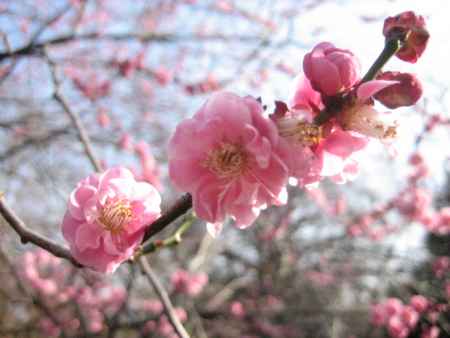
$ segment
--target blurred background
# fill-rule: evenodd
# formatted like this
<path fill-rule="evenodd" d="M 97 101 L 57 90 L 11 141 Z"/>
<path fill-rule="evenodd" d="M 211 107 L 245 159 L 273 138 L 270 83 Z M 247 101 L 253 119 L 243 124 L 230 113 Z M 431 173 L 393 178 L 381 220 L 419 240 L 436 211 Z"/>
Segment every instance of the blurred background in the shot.
<path fill-rule="evenodd" d="M 330 41 L 338 47 L 352 50 L 359 58 L 365 72 L 383 48 L 383 19 L 409 9 L 425 17 L 431 37 L 425 55 L 414 65 L 391 60 L 385 69 L 414 72 L 423 82 L 424 96 L 415 107 L 395 110 L 401 128 L 396 142 L 389 146 L 374 142 L 361 157 L 359 178 L 342 186 L 324 180 L 317 190 L 290 189 L 288 206 L 267 209 L 250 229 L 238 230 L 229 225 L 217 240 L 207 235 L 204 223 L 197 221 L 177 247 L 158 251 L 148 256 L 153 268 L 166 287 L 184 325 L 193 337 L 304 337 L 309 338 L 392 337 L 450 337 L 450 141 L 449 46 L 448 1 L 354 0 L 151 0 L 0 0 L 0 188 L 9 204 L 29 227 L 63 244 L 60 226 L 69 193 L 78 181 L 93 172 L 68 115 L 54 97 L 50 60 L 59 80 L 59 91 L 82 121 L 93 142 L 94 151 L 106 167 L 121 165 L 131 168 L 139 178 L 155 185 L 162 194 L 165 209 L 183 192 L 176 191 L 167 178 L 167 142 L 177 123 L 193 114 L 211 93 L 224 89 L 261 98 L 270 110 L 275 99 L 288 100 L 292 93 L 293 78 L 302 70 L 302 58 L 317 42 Z M 22 245 L 17 235 L 0 218 L 0 337 L 177 337 L 163 312 L 161 303 L 136 265 L 123 264 L 113 276 L 105 276 L 73 267 L 30 244 Z M 176 227 L 171 227 L 157 237 L 166 238 Z"/>

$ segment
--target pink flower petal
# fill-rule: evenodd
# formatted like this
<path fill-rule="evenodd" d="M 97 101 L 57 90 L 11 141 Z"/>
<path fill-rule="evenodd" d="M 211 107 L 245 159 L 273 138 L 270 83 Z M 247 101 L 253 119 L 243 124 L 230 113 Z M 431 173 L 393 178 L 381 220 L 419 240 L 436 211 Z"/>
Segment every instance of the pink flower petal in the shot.
<path fill-rule="evenodd" d="M 94 249 L 98 248 L 100 245 L 100 239 L 102 231 L 100 227 L 94 225 L 86 224 L 86 223 L 79 226 L 76 232 L 75 244 L 80 251 L 83 251 L 89 248 Z"/>
<path fill-rule="evenodd" d="M 362 150 L 368 143 L 368 139 L 363 136 L 355 136 L 350 133 L 343 130 L 339 128 L 332 132 L 326 139 L 323 146 L 324 150 L 330 153 L 343 158 L 347 158 L 349 156 L 354 152 Z"/>
<path fill-rule="evenodd" d="M 357 89 L 357 96 L 359 101 L 363 102 L 367 101 L 367 100 L 378 92 L 385 88 L 395 84 L 399 83 L 398 81 L 382 80 L 374 80 L 363 83 Z"/>
<path fill-rule="evenodd" d="M 83 204 L 93 196 L 97 191 L 95 187 L 88 185 L 83 185 L 71 192 L 69 199 L 68 208 L 72 216 L 73 217 L 79 220 L 83 220 Z"/>

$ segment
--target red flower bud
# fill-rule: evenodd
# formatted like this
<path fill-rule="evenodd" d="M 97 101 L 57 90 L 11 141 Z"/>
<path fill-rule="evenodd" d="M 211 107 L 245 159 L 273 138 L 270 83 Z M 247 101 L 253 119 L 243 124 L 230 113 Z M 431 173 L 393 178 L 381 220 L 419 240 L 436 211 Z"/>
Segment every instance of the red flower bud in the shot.
<path fill-rule="evenodd" d="M 425 50 L 429 38 L 429 34 L 425 26 L 425 21 L 423 17 L 417 15 L 412 11 L 407 11 L 396 16 L 387 18 L 384 23 L 383 32 L 384 36 L 388 39 L 395 37 L 401 37 L 403 41 L 403 44 L 399 51 L 396 53 L 397 57 L 404 61 L 415 63 Z"/>
<path fill-rule="evenodd" d="M 392 72 L 388 71 L 383 73 L 376 78 L 379 80 L 385 80 L 398 81 L 399 83 L 390 86 L 383 89 L 373 96 L 377 100 L 387 107 L 393 109 L 404 106 L 410 106 L 415 104 L 420 98 L 422 94 L 422 86 L 420 82 L 416 77 L 416 76 L 410 73 Z"/>

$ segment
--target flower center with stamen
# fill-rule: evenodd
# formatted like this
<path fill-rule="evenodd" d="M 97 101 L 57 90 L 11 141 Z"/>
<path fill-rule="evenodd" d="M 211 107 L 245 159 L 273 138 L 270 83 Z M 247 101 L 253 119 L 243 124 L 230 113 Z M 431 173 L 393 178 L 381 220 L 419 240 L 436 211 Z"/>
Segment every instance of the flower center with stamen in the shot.
<path fill-rule="evenodd" d="M 102 209 L 99 216 L 98 220 L 105 230 L 110 231 L 114 235 L 120 233 L 131 219 L 132 217 L 132 212 L 131 207 L 128 202 L 121 200 L 111 203 L 107 203 Z"/>
<path fill-rule="evenodd" d="M 247 153 L 243 150 L 241 146 L 231 143 L 221 143 L 217 148 L 209 152 L 208 156 L 203 163 L 203 166 L 210 170 L 220 178 L 232 178 L 236 177 L 240 175 L 246 170 L 248 162 L 248 157 Z"/>
<path fill-rule="evenodd" d="M 322 136 L 322 130 L 321 126 L 316 125 L 312 123 L 304 122 L 292 117 L 287 117 L 289 118 L 284 118 L 277 121 L 277 125 L 279 132 L 280 136 L 284 137 L 296 143 L 306 146 L 310 146 L 319 143 Z"/>
<path fill-rule="evenodd" d="M 344 130 L 350 130 L 355 131 L 363 135 L 380 139 L 382 140 L 391 139 L 395 137 L 397 133 L 397 121 L 390 121 L 389 116 L 383 116 L 383 114 L 379 113 L 370 106 L 368 105 L 358 105 L 344 112 L 341 122 L 341 124 Z M 384 120 L 383 117 L 387 117 Z"/>

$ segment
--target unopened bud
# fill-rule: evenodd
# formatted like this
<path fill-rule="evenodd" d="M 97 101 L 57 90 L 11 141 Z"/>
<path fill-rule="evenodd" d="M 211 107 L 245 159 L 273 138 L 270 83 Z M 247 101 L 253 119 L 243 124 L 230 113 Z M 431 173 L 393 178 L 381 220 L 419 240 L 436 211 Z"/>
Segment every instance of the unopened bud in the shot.
<path fill-rule="evenodd" d="M 422 86 L 420 82 L 416 77 L 416 76 L 410 73 L 392 72 L 384 72 L 376 78 L 379 80 L 387 80 L 398 81 L 398 83 L 385 88 L 378 92 L 374 97 L 380 102 L 388 108 L 393 109 L 404 106 L 412 106 L 419 100 L 422 94 Z"/>
<path fill-rule="evenodd" d="M 404 61 L 415 63 L 425 50 L 429 38 L 429 34 L 425 26 L 425 21 L 423 17 L 414 13 L 413 11 L 406 11 L 396 16 L 387 18 L 384 23 L 383 32 L 384 36 L 388 39 L 399 38 L 402 42 L 402 46 L 396 54 L 398 58 Z"/>

